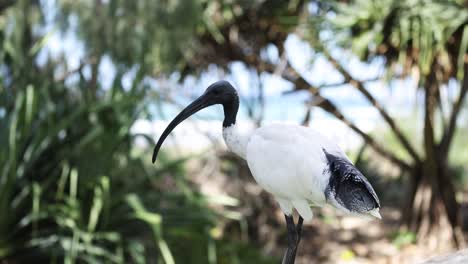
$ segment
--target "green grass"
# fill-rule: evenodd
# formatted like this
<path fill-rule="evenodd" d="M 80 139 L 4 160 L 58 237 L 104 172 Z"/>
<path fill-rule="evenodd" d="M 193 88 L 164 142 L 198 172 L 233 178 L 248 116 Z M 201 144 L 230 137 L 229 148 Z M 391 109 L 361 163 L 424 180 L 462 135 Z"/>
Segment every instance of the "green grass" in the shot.
<path fill-rule="evenodd" d="M 229 197 L 204 197 L 186 177 L 185 159 L 168 160 L 162 152 L 157 167 L 150 164 L 150 149 L 139 149 L 134 146 L 135 137 L 144 137 L 151 147 L 154 143 L 148 135 L 134 135 L 129 132 L 135 120 L 144 114 L 145 104 L 145 90 L 136 90 L 125 91 L 116 87 L 99 97 L 86 98 L 74 88 L 64 89 L 59 83 L 45 87 L 29 87 L 16 90 L 14 98 L 3 92 L 0 99 L 6 103 L 6 114 L 0 117 L 0 141 L 4 147 L 0 148 L 0 211 L 4 212 L 0 218 L 0 261 L 25 262 L 36 261 L 74 263 L 143 263 L 156 261 L 169 263 L 266 263 L 267 258 L 258 253 L 257 249 L 235 237 L 214 237 L 211 232 L 221 221 L 238 221 L 243 219 L 229 211 L 217 212 L 209 207 L 212 200 L 232 206 L 237 201 Z"/>

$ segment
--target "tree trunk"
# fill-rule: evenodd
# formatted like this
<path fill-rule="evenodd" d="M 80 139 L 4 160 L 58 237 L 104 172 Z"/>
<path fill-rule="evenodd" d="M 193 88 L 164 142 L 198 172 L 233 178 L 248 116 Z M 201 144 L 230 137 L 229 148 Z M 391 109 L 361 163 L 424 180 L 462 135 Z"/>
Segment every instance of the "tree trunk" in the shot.
<path fill-rule="evenodd" d="M 447 170 L 444 169 L 441 163 L 425 160 L 420 168 L 416 170 L 412 178 L 408 206 L 404 211 L 404 219 L 409 230 L 417 234 L 417 241 L 423 243 L 428 243 L 430 248 L 439 248 L 448 245 L 447 242 L 453 241 L 453 246 L 460 247 L 464 247 L 464 241 L 461 229 L 459 214 L 459 205 L 456 201 L 455 196 L 454 187 Z"/>
<path fill-rule="evenodd" d="M 433 71 L 427 78 L 425 82 L 424 131 L 424 146 L 425 158 L 420 164 L 416 164 L 414 170 L 411 181 L 409 200 L 408 203 L 411 206 L 406 208 L 404 218 L 409 229 L 417 234 L 417 238 L 419 242 L 429 243 L 430 248 L 439 248 L 445 245 L 452 240 L 455 247 L 464 247 L 464 239 L 462 234 L 459 213 L 459 205 L 456 200 L 455 195 L 455 190 L 448 166 L 448 156 L 445 152 L 441 150 L 435 139 L 434 130 L 434 115 L 436 107 L 436 102 L 438 86 L 436 75 L 437 64 L 435 62 L 433 66 Z"/>

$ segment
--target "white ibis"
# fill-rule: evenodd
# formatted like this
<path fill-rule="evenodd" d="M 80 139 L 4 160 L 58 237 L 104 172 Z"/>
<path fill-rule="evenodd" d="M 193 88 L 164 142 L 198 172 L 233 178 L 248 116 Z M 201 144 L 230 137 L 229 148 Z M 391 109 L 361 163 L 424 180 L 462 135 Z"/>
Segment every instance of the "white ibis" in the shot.
<path fill-rule="evenodd" d="M 362 215 L 370 215 L 380 219 L 379 209 L 380 205 L 378 197 L 369 182 L 356 168 L 337 144 L 313 129 L 298 125 L 276 124 L 266 125 L 255 130 L 248 135 L 241 134 L 237 128 L 236 119 L 239 106 L 239 98 L 237 92 L 228 81 L 221 81 L 211 84 L 202 95 L 179 113 L 171 122 L 162 134 L 154 149 L 152 160 L 154 164 L 161 145 L 172 130 L 185 119 L 204 108 L 217 104 L 222 104 L 224 111 L 223 136 L 228 148 L 237 155 L 246 160 L 253 176 L 258 184 L 274 196 L 285 216 L 288 233 L 288 248 L 284 256 L 282 264 L 294 264 L 297 247 L 300 241 L 303 221 L 311 219 L 313 215 L 310 205 L 322 206 L 328 203 L 340 210 L 347 213 Z M 300 217 L 296 226 L 292 214 L 295 208 Z"/>

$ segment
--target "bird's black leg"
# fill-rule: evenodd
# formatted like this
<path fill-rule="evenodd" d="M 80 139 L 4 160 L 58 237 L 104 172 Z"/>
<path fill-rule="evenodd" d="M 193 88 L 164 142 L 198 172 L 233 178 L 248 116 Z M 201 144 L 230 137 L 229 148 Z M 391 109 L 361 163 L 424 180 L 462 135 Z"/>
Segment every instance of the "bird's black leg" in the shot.
<path fill-rule="evenodd" d="M 297 238 L 297 244 L 296 242 L 297 246 L 298 246 L 301 239 L 302 231 L 303 220 L 305 220 L 301 217 L 303 216 L 299 216 L 298 222 L 296 226 Z"/>
<path fill-rule="evenodd" d="M 288 248 L 283 258 L 282 264 L 294 264 L 295 260 L 296 253 L 300 238 L 300 234 L 302 229 L 302 224 L 303 220 L 300 216 L 299 220 L 298 225 L 299 228 L 296 228 L 292 215 L 285 215 L 288 233 Z"/>

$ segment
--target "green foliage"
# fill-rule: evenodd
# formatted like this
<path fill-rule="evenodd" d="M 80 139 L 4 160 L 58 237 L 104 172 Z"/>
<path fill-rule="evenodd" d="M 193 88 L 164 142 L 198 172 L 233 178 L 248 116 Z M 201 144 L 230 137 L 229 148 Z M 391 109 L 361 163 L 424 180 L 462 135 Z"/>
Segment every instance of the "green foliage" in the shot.
<path fill-rule="evenodd" d="M 91 55 L 105 53 L 109 55 L 117 62 L 131 67 L 136 64 L 145 69 L 145 73 L 154 74 L 173 71 L 186 55 L 185 51 L 191 50 L 191 44 L 198 25 L 202 23 L 202 10 L 200 1 L 153 1 L 149 0 L 137 1 L 113 0 L 98 3 L 91 1 L 80 1 L 60 0 L 57 7 L 61 8 L 60 17 L 63 30 L 68 29 L 71 23 L 76 23 L 76 29 L 79 37 L 84 40 L 87 49 Z"/>
<path fill-rule="evenodd" d="M 407 245 L 414 244 L 416 241 L 416 234 L 415 234 L 412 232 L 403 231 L 399 231 L 392 235 L 392 242 L 398 249 Z"/>
<path fill-rule="evenodd" d="M 154 76 L 175 72 L 182 69 L 183 64 L 192 59 L 201 50 L 199 37 L 205 34 L 212 36 L 217 43 L 222 43 L 226 41 L 220 31 L 222 26 L 232 21 L 234 17 L 242 15 L 245 9 L 259 3 L 255 1 L 212 1 L 202 0 L 180 1 L 171 0 L 161 1 L 144 0 L 138 1 L 112 0 L 97 4 L 93 1 L 81 1 L 59 0 L 59 20 L 63 30 L 69 29 L 70 25 L 75 24 L 78 35 L 84 42 L 91 55 L 103 53 L 110 55 L 115 62 L 129 66 L 138 65 L 147 75 Z"/>
<path fill-rule="evenodd" d="M 246 50 L 255 50 L 266 47 L 269 43 L 265 39 L 265 34 L 257 34 L 259 30 L 267 30 L 267 26 L 276 27 L 270 35 L 284 35 L 281 33 L 292 31 L 298 22 L 298 17 L 288 14 L 288 10 L 298 5 L 301 1 L 285 1 L 277 0 L 259 1 L 233 0 L 229 1 L 191 0 L 180 1 L 174 0 L 164 0 L 160 1 L 146 0 L 131 1 L 117 0 L 101 1 L 97 4 L 93 1 L 58 0 L 59 13 L 58 20 L 63 30 L 75 29 L 80 39 L 84 42 L 91 55 L 103 53 L 108 55 L 119 65 L 136 66 L 147 76 L 159 77 L 177 72 L 184 76 L 188 73 L 199 73 L 211 64 L 217 64 L 222 67 L 226 67 L 232 56 L 238 53 L 234 50 L 219 52 L 216 49 L 232 42 L 241 42 L 246 45 Z M 252 24 L 246 21 L 253 20 Z"/>
<path fill-rule="evenodd" d="M 340 255 L 340 259 L 343 261 L 344 261 L 348 262 L 353 260 L 356 256 L 356 255 L 353 251 L 349 249 L 346 249 L 342 251 Z"/>
<path fill-rule="evenodd" d="M 0 221 L 0 243 L 3 253 L 1 257 L 15 257 L 22 250 L 38 251 L 57 257 L 63 257 L 69 263 L 79 257 L 95 259 L 100 257 L 115 262 L 123 259 L 124 250 L 120 240 L 122 235 L 116 230 L 106 230 L 117 218 L 109 217 L 112 211 L 124 210 L 119 202 L 124 194 L 116 186 L 127 186 L 125 178 L 144 171 L 142 161 L 128 156 L 132 141 L 129 130 L 136 116 L 132 109 L 141 96 L 114 91 L 113 95 L 99 100 L 82 103 L 83 98 L 75 94 L 76 88 L 70 91 L 58 83 L 35 87 L 32 83 L 25 88 L 17 87 L 2 94 L 2 99 L 9 107 L 3 117 L 1 131 L 2 139 L 9 142 L 1 151 L 2 174 L 0 203 L 2 212 L 9 212 Z M 110 244 L 106 249 L 102 244 Z"/>
<path fill-rule="evenodd" d="M 468 11 L 461 1 L 456 0 L 442 1 L 433 0 L 377 1 L 358 0 L 351 3 L 340 3 L 336 5 L 336 16 L 331 22 L 335 30 L 342 33 L 340 44 L 346 47 L 351 47 L 353 51 L 361 57 L 365 57 L 374 54 L 384 54 L 390 63 L 398 61 L 401 66 L 409 62 L 417 65 L 423 75 L 429 75 L 434 57 L 438 56 L 446 71 L 451 72 L 450 76 L 457 76 L 460 80 L 463 69 L 463 57 L 467 51 L 468 35 L 466 24 L 468 20 Z M 454 35 L 462 35 L 462 37 L 454 37 Z"/>
<path fill-rule="evenodd" d="M 298 13 L 288 11 L 288 6 L 297 6 L 300 1 L 216 1 L 201 0 L 187 1 L 126 1 L 120 0 L 98 1 L 56 0 L 57 18 L 62 32 L 72 31 L 85 44 L 83 67 L 69 70 L 65 54 L 57 59 L 47 58 L 43 64 L 38 63 L 38 58 L 53 32 L 44 32 L 44 12 L 39 1 L 19 0 L 0 5 L 0 138 L 0 262 L 46 262 L 137 263 L 154 262 L 177 263 L 270 263 L 278 260 L 262 256 L 255 247 L 222 233 L 217 223 L 226 219 L 243 220 L 232 212 L 220 213 L 210 208 L 211 197 L 204 197 L 186 177 L 185 159 L 167 160 L 162 152 L 157 168 L 149 164 L 149 150 L 135 145 L 136 138 L 144 138 L 150 147 L 154 143 L 149 136 L 129 132 L 136 120 L 147 117 L 149 92 L 144 84 L 145 77 L 156 77 L 180 71 L 183 64 L 206 65 L 213 63 L 224 65 L 244 53 L 249 57 L 272 43 L 280 48 L 287 36 L 301 23 Z M 379 48 L 385 46 L 396 53 L 383 53 L 390 59 L 406 58 L 410 51 L 418 50 L 413 57 L 425 73 L 433 56 L 447 56 L 458 65 L 468 43 L 468 34 L 466 30 L 466 9 L 458 8 L 458 1 L 408 1 L 354 1 L 349 4 L 322 3 L 336 14 L 310 18 L 320 20 L 316 34 L 330 29 L 340 37 L 338 43 L 363 57 L 382 53 Z M 110 89 L 102 89 L 98 69 L 104 56 L 109 56 L 118 71 Z M 123 75 L 136 68 L 136 76 L 129 87 L 123 88 Z M 406 233 L 395 237 L 395 244 L 411 243 L 414 239 Z M 457 38 L 459 49 L 449 49 L 449 38 L 455 33 L 464 35 Z M 236 200 L 216 197 L 220 205 L 234 205 Z M 241 49 L 233 51 L 229 45 L 221 46 L 235 40 Z M 399 157 L 407 158 L 404 153 L 390 147 Z M 373 170 L 366 164 L 360 163 L 364 172 Z"/>
<path fill-rule="evenodd" d="M 82 69 L 64 74 L 79 76 L 77 82 L 60 77 L 65 69 L 63 58 L 56 60 L 50 59 L 43 65 L 37 65 L 36 58 L 48 40 L 49 34 L 33 29 L 42 25 L 41 7 L 29 1 L 18 1 L 0 15 L 0 120 L 0 231 L 0 261 L 14 262 L 117 263 L 138 263 L 155 262 L 176 263 L 214 263 L 211 259 L 238 259 L 240 263 L 248 263 L 244 260 L 251 256 L 254 263 L 261 263 L 264 258 L 253 248 L 247 251 L 245 243 L 238 242 L 235 238 L 214 238 L 210 232 L 219 221 L 226 218 L 209 207 L 208 199 L 196 190 L 186 177 L 185 160 L 168 160 L 162 155 L 157 168 L 149 165 L 149 150 L 135 145 L 136 138 L 143 138 L 150 147 L 155 142 L 148 136 L 129 132 L 136 120 L 147 116 L 148 93 L 146 86 L 141 84 L 142 76 L 137 76 L 128 90 L 122 87 L 122 74 L 117 74 L 110 89 L 106 90 L 83 74 Z M 89 46 L 87 52 L 101 58 L 112 45 L 104 43 L 97 51 Z"/>

